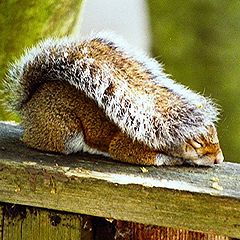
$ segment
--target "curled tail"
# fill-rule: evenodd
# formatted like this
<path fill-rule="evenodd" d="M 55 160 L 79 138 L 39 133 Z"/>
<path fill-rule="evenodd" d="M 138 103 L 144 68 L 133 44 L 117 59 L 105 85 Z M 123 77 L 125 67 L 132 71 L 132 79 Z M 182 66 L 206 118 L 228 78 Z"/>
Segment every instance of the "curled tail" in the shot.
<path fill-rule="evenodd" d="M 186 140 L 207 132 L 207 127 L 217 120 L 217 109 L 211 101 L 175 82 L 164 73 L 161 65 L 154 60 L 134 51 L 122 41 L 117 40 L 104 34 L 99 34 L 82 41 L 72 40 L 68 38 L 58 39 L 49 39 L 41 42 L 31 49 L 26 51 L 22 58 L 13 65 L 8 74 L 5 87 L 14 94 L 14 98 L 10 97 L 9 100 L 16 110 L 21 111 L 22 106 L 29 100 L 39 86 L 47 81 L 65 81 L 84 92 L 89 97 L 96 101 L 99 107 L 103 109 L 109 118 L 133 139 L 140 141 L 153 148 L 162 150 L 171 146 L 181 144 Z"/>

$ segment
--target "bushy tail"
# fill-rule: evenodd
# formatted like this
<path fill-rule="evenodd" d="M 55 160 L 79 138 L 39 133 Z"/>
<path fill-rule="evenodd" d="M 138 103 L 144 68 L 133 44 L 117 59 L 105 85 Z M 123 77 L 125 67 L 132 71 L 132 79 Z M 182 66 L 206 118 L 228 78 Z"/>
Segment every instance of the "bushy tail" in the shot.
<path fill-rule="evenodd" d="M 205 134 L 207 130 L 206 127 L 214 123 L 217 118 L 217 109 L 210 100 L 195 93 L 170 79 L 163 71 L 162 67 L 154 60 L 133 51 L 122 41 L 101 34 L 80 42 L 65 38 L 56 40 L 52 39 L 45 40 L 26 52 L 20 60 L 13 64 L 6 79 L 6 89 L 14 94 L 13 98 L 11 94 L 7 94 L 8 101 L 17 111 L 21 111 L 22 106 L 29 100 L 39 86 L 47 81 L 66 81 L 82 91 L 89 97 L 95 100 L 99 106 L 103 109 L 108 117 L 132 138 L 142 142 L 156 149 L 165 149 L 173 145 L 180 144 L 188 139 L 201 134 Z"/>

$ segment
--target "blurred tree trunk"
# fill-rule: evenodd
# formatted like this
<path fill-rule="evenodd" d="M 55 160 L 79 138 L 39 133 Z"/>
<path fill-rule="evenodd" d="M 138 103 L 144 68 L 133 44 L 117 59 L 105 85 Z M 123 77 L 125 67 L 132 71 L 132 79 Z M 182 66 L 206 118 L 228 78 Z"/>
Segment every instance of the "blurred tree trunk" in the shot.
<path fill-rule="evenodd" d="M 207 0 L 195 1 L 196 0 L 184 1 L 173 0 L 171 1 L 164 0 L 160 1 L 149 0 L 149 5 L 152 33 L 152 40 L 153 44 L 152 51 L 154 56 L 165 64 L 166 70 L 168 73 L 172 74 L 173 78 L 195 90 L 217 99 L 216 101 L 222 108 L 218 130 L 221 143 L 226 161 L 239 162 L 240 148 L 240 106 L 239 102 L 240 90 L 239 78 L 240 74 L 239 60 L 240 56 L 240 1 L 236 0 L 231 1 L 225 0 L 219 1 L 215 0 L 211 1 Z"/>
<path fill-rule="evenodd" d="M 8 65 L 17 57 L 19 57 L 25 47 L 29 47 L 41 39 L 51 36 L 63 36 L 71 33 L 74 27 L 80 11 L 81 0 L 47 0 L 43 1 L 25 0 L 4 0 L 0 2 L 0 34 L 1 32 L 0 41 L 0 82 L 2 81 Z M 0 106 L 0 119 L 9 119 L 8 113 L 4 112 L 2 105 Z"/>

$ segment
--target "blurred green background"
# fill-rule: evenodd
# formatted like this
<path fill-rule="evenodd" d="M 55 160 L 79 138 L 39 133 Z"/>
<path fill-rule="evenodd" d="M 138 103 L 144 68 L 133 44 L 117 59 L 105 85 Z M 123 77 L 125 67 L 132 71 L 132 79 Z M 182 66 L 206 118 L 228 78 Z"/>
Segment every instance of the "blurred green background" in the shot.
<path fill-rule="evenodd" d="M 171 74 L 173 78 L 194 90 L 212 97 L 221 107 L 221 119 L 218 124 L 219 135 L 226 161 L 240 162 L 240 106 L 239 102 L 240 94 L 240 0 L 234 0 L 191 0 L 185 1 L 173 0 L 169 1 L 165 0 L 158 1 L 150 0 L 147 3 L 151 37 L 151 51 L 153 56 L 165 65 L 166 72 Z M 21 1 L 8 0 L 0 2 L 0 79 L 3 78 L 8 63 L 21 53 L 23 48 L 32 44 L 42 38 L 53 35 L 61 36 L 72 32 L 79 12 L 81 1 L 77 0 L 59 1 L 55 0 L 47 1 L 39 1 L 25 0 Z M 17 119 L 4 111 L 0 105 L 0 120 Z"/>
<path fill-rule="evenodd" d="M 197 1 L 193 0 L 186 1 L 170 0 L 172 1 L 164 0 L 158 1 L 150 0 L 149 4 L 153 37 L 152 51 L 154 56 L 160 61 L 164 63 L 166 71 L 172 75 L 174 79 L 207 96 L 211 96 L 221 107 L 221 118 L 218 124 L 218 129 L 221 145 L 222 146 L 226 161 L 240 162 L 240 58 L 240 1 L 236 0 L 201 0 Z"/>

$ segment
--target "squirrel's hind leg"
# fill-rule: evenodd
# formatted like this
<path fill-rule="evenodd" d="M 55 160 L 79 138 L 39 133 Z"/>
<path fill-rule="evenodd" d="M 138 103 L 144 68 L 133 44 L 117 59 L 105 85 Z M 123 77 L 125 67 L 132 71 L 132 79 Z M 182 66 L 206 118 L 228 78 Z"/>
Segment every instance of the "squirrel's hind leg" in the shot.
<path fill-rule="evenodd" d="M 118 132 L 113 138 L 109 146 L 109 153 L 111 157 L 117 160 L 134 164 L 145 165 L 153 165 L 157 166 L 164 165 L 182 165 L 185 160 L 180 158 L 165 155 L 165 154 L 160 153 L 160 152 L 150 148 L 142 143 L 138 142 L 139 141 L 134 141 L 125 134 L 121 132 Z"/>
<path fill-rule="evenodd" d="M 33 95 L 24 105 L 21 110 L 22 121 L 22 125 L 24 129 L 24 133 L 22 139 L 24 143 L 33 148 L 43 151 L 51 152 L 70 153 L 66 151 L 66 143 L 70 137 L 74 136 L 74 133 L 79 133 L 82 129 L 81 121 L 73 114 L 71 96 L 67 87 L 67 86 L 58 81 L 57 85 L 55 82 L 47 82 L 42 85 L 35 91 Z"/>

